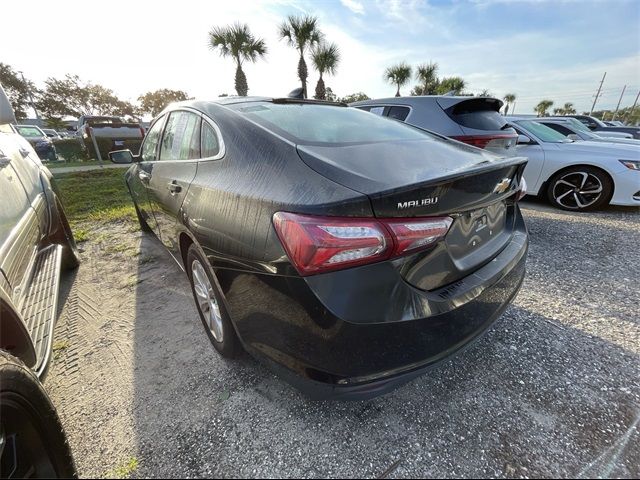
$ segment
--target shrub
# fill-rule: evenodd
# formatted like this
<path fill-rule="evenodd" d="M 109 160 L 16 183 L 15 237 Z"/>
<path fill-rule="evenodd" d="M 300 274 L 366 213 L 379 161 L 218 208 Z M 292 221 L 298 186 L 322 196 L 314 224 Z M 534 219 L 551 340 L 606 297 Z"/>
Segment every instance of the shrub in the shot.
<path fill-rule="evenodd" d="M 85 148 L 81 141 L 76 138 L 63 138 L 61 139 L 55 139 L 53 142 L 59 156 L 68 162 L 75 161 L 83 161 L 89 159 Z"/>

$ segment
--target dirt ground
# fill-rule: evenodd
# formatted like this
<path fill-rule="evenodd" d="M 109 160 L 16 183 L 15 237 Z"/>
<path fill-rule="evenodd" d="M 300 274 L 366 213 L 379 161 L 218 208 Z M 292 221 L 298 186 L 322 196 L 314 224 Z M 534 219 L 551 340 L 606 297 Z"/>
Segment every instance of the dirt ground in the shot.
<path fill-rule="evenodd" d="M 69 438 L 81 477 L 123 476 L 142 477 L 486 477 L 639 477 L 640 473 L 640 326 L 638 276 L 640 269 L 640 214 L 634 209 L 612 209 L 592 214 L 566 214 L 532 201 L 523 204 L 532 237 L 527 276 L 521 294 L 481 341 L 424 376 L 386 396 L 365 403 L 311 402 L 247 355 L 231 362 L 222 360 L 211 347 L 196 312 L 186 277 L 156 239 L 140 232 L 130 223 L 116 222 L 99 226 L 88 225 L 90 240 L 82 244 L 82 266 L 64 279 L 54 350 L 55 359 L 44 383 L 58 408 Z"/>

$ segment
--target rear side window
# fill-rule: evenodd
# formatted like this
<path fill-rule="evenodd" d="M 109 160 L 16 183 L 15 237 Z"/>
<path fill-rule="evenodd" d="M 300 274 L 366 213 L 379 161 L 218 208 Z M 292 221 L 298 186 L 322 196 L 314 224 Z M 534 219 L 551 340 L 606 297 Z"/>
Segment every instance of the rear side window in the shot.
<path fill-rule="evenodd" d="M 392 118 L 400 121 L 404 121 L 407 117 L 410 111 L 409 107 L 397 106 L 391 106 L 387 114 L 389 118 Z"/>
<path fill-rule="evenodd" d="M 181 111 L 177 111 L 170 114 L 163 136 L 161 144 L 160 160 L 188 160 L 200 158 L 200 116 L 193 113 Z"/>
<path fill-rule="evenodd" d="M 504 118 L 498 111 L 500 103 L 494 100 L 480 99 L 472 99 L 463 101 L 446 110 L 447 113 L 455 122 L 464 127 L 480 130 L 501 130 L 507 124 Z"/>
<path fill-rule="evenodd" d="M 154 123 L 154 124 L 148 131 L 145 137 L 144 142 L 141 147 L 141 161 L 147 162 L 155 160 L 156 153 L 158 144 L 162 130 L 164 124 L 165 118 L 161 118 Z"/>
<path fill-rule="evenodd" d="M 216 156 L 220 151 L 220 147 L 218 137 L 214 129 L 206 122 L 202 122 L 202 158 L 208 158 Z"/>

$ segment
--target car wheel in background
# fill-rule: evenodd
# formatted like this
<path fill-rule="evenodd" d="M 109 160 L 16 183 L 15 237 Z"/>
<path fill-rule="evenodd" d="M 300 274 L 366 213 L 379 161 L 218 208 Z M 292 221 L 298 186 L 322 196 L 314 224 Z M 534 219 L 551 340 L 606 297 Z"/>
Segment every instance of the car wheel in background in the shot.
<path fill-rule="evenodd" d="M 597 168 L 586 166 L 574 166 L 557 173 L 549 181 L 547 187 L 547 197 L 551 204 L 561 209 L 572 211 L 587 211 L 601 208 L 609 202 L 613 191 L 613 184 L 609 176 L 603 171 Z"/>
<path fill-rule="evenodd" d="M 224 303 L 222 293 L 208 262 L 193 243 L 188 249 L 186 270 L 191 284 L 192 291 L 200 317 L 210 341 L 223 357 L 232 358 L 239 352 L 239 341 Z"/>
<path fill-rule="evenodd" d="M 57 412 L 35 374 L 20 361 L 6 352 L 0 350 L 0 470 L 3 478 L 78 478 L 68 442 Z"/>

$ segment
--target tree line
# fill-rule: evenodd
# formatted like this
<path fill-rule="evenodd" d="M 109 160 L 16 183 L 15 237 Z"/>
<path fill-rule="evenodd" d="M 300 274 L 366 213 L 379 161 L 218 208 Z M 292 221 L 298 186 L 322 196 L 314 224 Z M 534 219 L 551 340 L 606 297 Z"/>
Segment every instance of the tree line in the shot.
<path fill-rule="evenodd" d="M 65 117 L 79 117 L 85 115 L 111 115 L 139 119 L 146 114 L 155 116 L 171 102 L 187 100 L 191 97 L 186 92 L 179 90 L 163 89 L 147 92 L 139 96 L 136 104 L 121 99 L 110 89 L 98 84 L 85 81 L 76 75 L 67 74 L 64 78 L 48 78 L 44 83 L 44 88 L 37 88 L 33 82 L 25 78 L 8 65 L 0 62 L 0 82 L 8 96 L 18 120 L 27 118 L 28 109 L 34 106 L 51 127 L 61 126 Z"/>

